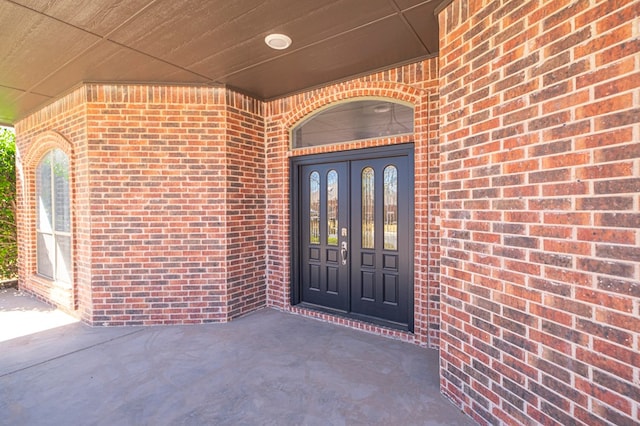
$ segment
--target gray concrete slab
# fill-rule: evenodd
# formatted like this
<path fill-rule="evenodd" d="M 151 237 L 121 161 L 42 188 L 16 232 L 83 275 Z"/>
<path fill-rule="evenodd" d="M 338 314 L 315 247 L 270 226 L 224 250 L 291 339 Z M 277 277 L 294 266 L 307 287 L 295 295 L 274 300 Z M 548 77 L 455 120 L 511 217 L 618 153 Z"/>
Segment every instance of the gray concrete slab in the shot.
<path fill-rule="evenodd" d="M 0 376 L 55 359 L 103 343 L 108 340 L 140 331 L 140 328 L 93 328 L 80 323 L 78 319 L 71 317 L 63 312 L 41 302 L 25 293 L 10 289 L 1 289 L 0 294 Z"/>
<path fill-rule="evenodd" d="M 0 342 L 0 424 L 15 425 L 381 425 L 470 425 L 475 424 L 438 392 L 438 352 L 385 338 L 269 309 L 265 309 L 226 324 L 127 328 L 92 328 L 79 323 L 73 323 Z M 4 311 L 0 307 L 0 329 L 11 326 Z"/>
<path fill-rule="evenodd" d="M 46 305 L 24 293 L 20 292 L 13 288 L 0 288 L 0 312 L 2 316 L 2 324 L 7 326 L 0 328 L 0 342 L 25 335 L 31 334 L 48 329 L 76 322 L 77 320 L 50 306 Z"/>

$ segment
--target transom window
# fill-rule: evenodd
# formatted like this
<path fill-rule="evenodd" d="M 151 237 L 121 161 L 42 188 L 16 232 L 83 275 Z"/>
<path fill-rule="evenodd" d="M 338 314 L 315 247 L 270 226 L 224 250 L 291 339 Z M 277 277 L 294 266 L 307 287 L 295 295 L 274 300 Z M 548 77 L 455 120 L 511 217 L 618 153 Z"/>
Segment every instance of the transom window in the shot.
<path fill-rule="evenodd" d="M 298 148 L 323 145 L 358 140 L 387 137 L 414 133 L 414 112 L 412 107 L 402 103 L 385 99 L 371 98 L 360 99 L 334 104 L 303 120 L 292 129 L 292 148 Z"/>
<path fill-rule="evenodd" d="M 37 221 L 36 227 L 37 237 L 37 273 L 46 278 L 65 283 L 71 283 L 71 218 L 69 172 L 69 161 L 67 156 L 61 149 L 54 149 L 46 154 L 38 165 L 36 173 Z"/>

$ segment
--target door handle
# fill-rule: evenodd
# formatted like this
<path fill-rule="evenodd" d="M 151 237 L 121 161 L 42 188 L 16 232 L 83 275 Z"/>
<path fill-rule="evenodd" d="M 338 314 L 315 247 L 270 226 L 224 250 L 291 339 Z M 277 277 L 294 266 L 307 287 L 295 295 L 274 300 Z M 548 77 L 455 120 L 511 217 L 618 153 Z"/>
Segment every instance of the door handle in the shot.
<path fill-rule="evenodd" d="M 341 244 L 341 249 L 342 265 L 346 265 L 347 264 L 348 250 L 348 246 L 346 241 L 343 241 Z"/>

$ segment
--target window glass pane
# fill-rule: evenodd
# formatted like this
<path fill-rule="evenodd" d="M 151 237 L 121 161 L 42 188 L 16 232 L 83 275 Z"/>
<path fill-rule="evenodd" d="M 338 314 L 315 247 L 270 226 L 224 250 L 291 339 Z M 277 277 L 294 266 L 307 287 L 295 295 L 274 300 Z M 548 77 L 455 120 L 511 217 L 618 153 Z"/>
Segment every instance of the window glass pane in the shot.
<path fill-rule="evenodd" d="M 366 167 L 362 173 L 362 248 L 374 248 L 375 239 L 374 228 L 375 204 L 374 201 L 374 170 L 370 167 Z"/>
<path fill-rule="evenodd" d="M 52 215 L 53 208 L 52 201 L 51 169 L 51 155 L 47 154 L 37 167 L 36 176 L 37 206 L 37 229 L 44 232 L 51 232 L 53 228 L 52 223 L 53 218 Z"/>
<path fill-rule="evenodd" d="M 70 232 L 71 228 L 70 211 L 70 199 L 69 176 L 69 165 L 67 156 L 60 150 L 53 150 L 53 157 L 54 200 L 55 204 L 54 210 L 55 214 L 54 222 L 56 231 L 65 232 Z"/>
<path fill-rule="evenodd" d="M 388 250 L 397 250 L 397 214 L 398 210 L 397 197 L 397 169 L 393 166 L 387 166 L 384 171 L 384 248 Z"/>
<path fill-rule="evenodd" d="M 320 173 L 313 171 L 310 176 L 310 210 L 309 214 L 310 220 L 310 244 L 320 244 L 320 217 L 319 219 L 320 211 Z"/>
<path fill-rule="evenodd" d="M 47 234 L 37 233 L 37 270 L 38 274 L 48 278 L 54 279 L 54 240 L 53 235 Z"/>
<path fill-rule="evenodd" d="M 327 244 L 337 246 L 338 244 L 338 173 L 334 170 L 330 170 L 327 175 L 327 217 L 328 225 Z"/>
<path fill-rule="evenodd" d="M 71 239 L 69 235 L 63 235 L 59 233 L 71 233 L 71 218 L 69 171 L 69 161 L 65 153 L 57 148 L 45 156 L 36 169 L 37 224 L 37 240 L 36 244 L 37 268 L 38 274 L 48 278 L 67 283 L 71 283 Z"/>
<path fill-rule="evenodd" d="M 71 244 L 70 237 L 67 236 L 57 235 L 55 240 L 56 244 L 56 280 L 67 283 L 71 283 Z"/>
<path fill-rule="evenodd" d="M 377 99 L 345 101 L 324 109 L 301 122 L 292 130 L 293 148 L 315 146 L 357 140 L 386 137 L 403 134 L 411 134 L 414 130 L 414 112 L 412 107 L 403 104 Z"/>

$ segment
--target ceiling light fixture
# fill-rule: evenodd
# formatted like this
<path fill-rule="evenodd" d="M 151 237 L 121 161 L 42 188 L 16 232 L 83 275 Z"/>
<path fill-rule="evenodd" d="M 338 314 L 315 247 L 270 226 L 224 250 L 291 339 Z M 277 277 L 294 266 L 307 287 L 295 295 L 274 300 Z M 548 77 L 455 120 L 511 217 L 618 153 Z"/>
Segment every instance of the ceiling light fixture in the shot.
<path fill-rule="evenodd" d="M 389 112 L 391 108 L 389 104 L 378 104 L 380 105 L 376 105 L 373 109 L 375 113 L 384 113 Z"/>
<path fill-rule="evenodd" d="M 270 47 L 277 50 L 282 50 L 286 49 L 290 46 L 292 42 L 291 38 L 283 34 L 270 34 L 265 37 L 265 43 Z"/>

